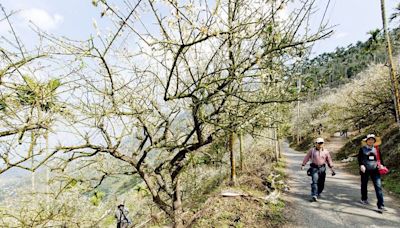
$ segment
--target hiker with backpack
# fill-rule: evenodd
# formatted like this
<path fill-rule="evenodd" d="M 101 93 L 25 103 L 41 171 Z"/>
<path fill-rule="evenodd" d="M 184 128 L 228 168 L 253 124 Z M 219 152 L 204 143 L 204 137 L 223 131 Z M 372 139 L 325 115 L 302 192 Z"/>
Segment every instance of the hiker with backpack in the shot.
<path fill-rule="evenodd" d="M 369 204 L 367 187 L 368 185 L 369 177 L 371 177 L 374 185 L 376 196 L 378 201 L 377 204 L 378 210 L 382 212 L 386 210 L 384 206 L 384 201 L 382 187 L 381 178 L 381 174 L 384 174 L 388 172 L 387 168 L 383 166 L 383 162 L 380 158 L 380 154 L 377 141 L 377 137 L 373 134 L 368 134 L 364 140 L 365 145 L 360 148 L 358 155 L 358 163 L 360 168 L 361 184 L 361 202 L 364 206 Z"/>
<path fill-rule="evenodd" d="M 124 207 L 124 203 L 120 203 L 117 207 L 117 209 L 115 213 L 115 217 L 117 220 L 117 228 L 128 228 L 131 223 L 130 219 L 128 217 L 129 211 Z"/>
<path fill-rule="evenodd" d="M 311 161 L 310 167 L 307 171 L 307 175 L 311 176 L 312 180 L 311 187 L 311 201 L 317 201 L 324 189 L 325 180 L 326 176 L 326 164 L 331 170 L 332 176 L 336 175 L 334 169 L 332 159 L 328 150 L 324 149 L 324 138 L 317 138 L 315 141 L 315 147 L 309 150 L 304 159 L 301 167 L 302 171 L 310 159 Z"/>

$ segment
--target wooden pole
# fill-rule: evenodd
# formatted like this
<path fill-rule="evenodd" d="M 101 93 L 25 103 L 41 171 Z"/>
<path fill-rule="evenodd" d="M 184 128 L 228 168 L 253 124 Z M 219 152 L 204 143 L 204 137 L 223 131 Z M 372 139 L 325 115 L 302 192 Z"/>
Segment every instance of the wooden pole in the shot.
<path fill-rule="evenodd" d="M 398 85 L 398 80 L 396 74 L 395 64 L 393 63 L 393 59 L 391 42 L 387 26 L 386 16 L 385 9 L 385 0 L 381 0 L 381 11 L 383 26 L 384 34 L 386 41 L 386 47 L 388 58 L 388 62 L 390 70 L 390 76 L 392 87 L 392 91 L 394 98 L 394 103 L 396 114 L 396 119 L 399 129 L 400 127 L 400 120 L 399 116 L 400 112 L 400 106 L 399 108 L 400 101 Z"/>

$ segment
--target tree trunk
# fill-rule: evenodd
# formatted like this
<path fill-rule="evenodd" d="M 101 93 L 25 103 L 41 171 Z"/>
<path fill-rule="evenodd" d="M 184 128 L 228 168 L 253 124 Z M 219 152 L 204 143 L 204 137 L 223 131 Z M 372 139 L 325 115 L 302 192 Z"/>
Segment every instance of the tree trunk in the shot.
<path fill-rule="evenodd" d="M 278 157 L 281 158 L 282 157 L 281 154 L 281 146 L 280 139 L 278 136 Z"/>
<path fill-rule="evenodd" d="M 383 26 L 384 34 L 386 41 L 386 46 L 390 71 L 390 75 L 392 87 L 392 92 L 394 96 L 394 103 L 396 114 L 396 120 L 398 124 L 398 127 L 400 127 L 400 120 L 399 116 L 400 112 L 399 106 L 400 102 L 398 87 L 398 81 L 397 79 L 395 65 L 393 64 L 393 60 L 391 42 L 390 37 L 388 31 L 386 18 L 385 7 L 385 1 L 381 0 L 381 10 Z"/>
<path fill-rule="evenodd" d="M 233 149 L 233 145 L 234 139 L 233 133 L 230 133 L 229 138 L 229 143 L 228 145 L 230 154 L 231 170 L 230 181 L 231 179 L 231 183 L 234 187 L 236 184 L 236 161 L 235 154 Z"/>
<path fill-rule="evenodd" d="M 278 148 L 279 146 L 277 132 L 277 128 L 275 127 L 273 128 L 274 132 L 273 130 L 274 135 L 275 151 L 275 161 L 278 162 L 279 160 L 279 148 Z"/>
<path fill-rule="evenodd" d="M 174 224 L 174 228 L 182 228 L 184 227 L 182 215 L 183 214 L 182 201 L 181 189 L 180 180 L 179 176 L 177 176 L 174 185 L 173 204 L 173 214 Z"/>
<path fill-rule="evenodd" d="M 33 151 L 36 144 L 36 136 L 34 132 L 32 132 L 31 135 L 31 143 L 28 152 L 28 157 L 31 157 L 31 170 L 32 168 L 31 177 L 31 188 L 33 194 L 36 190 L 35 183 L 36 182 L 35 177 L 34 165 L 34 156 Z"/>
<path fill-rule="evenodd" d="M 281 158 L 281 146 L 279 134 L 279 127 L 276 128 L 277 133 L 277 137 L 278 149 L 278 158 Z"/>
<path fill-rule="evenodd" d="M 301 137 L 300 134 L 300 100 L 298 100 L 297 103 L 297 143 L 299 146 Z M 298 91 L 299 96 L 300 96 L 301 88 L 301 78 L 299 78 L 297 83 Z"/>
<path fill-rule="evenodd" d="M 239 167 L 242 172 L 243 168 L 243 135 L 241 132 L 239 135 L 239 140 L 240 146 L 239 150 L 240 154 Z"/>
<path fill-rule="evenodd" d="M 234 80 L 235 76 L 235 69 L 236 71 L 234 52 L 233 50 L 234 46 L 233 27 L 233 22 L 235 19 L 234 10 L 234 6 L 231 0 L 229 0 L 228 3 L 228 27 L 229 31 L 228 44 L 228 56 L 230 61 L 229 65 L 229 78 Z M 231 166 L 231 183 L 234 187 L 236 184 L 236 160 L 233 148 L 233 132 L 229 133 L 229 146 Z"/>

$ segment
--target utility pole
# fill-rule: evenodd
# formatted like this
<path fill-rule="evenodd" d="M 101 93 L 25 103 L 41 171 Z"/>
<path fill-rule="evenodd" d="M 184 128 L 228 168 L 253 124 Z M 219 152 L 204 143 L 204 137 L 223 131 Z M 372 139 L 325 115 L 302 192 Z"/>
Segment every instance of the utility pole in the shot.
<path fill-rule="evenodd" d="M 384 34 L 386 41 L 386 47 L 387 51 L 389 68 L 390 72 L 390 76 L 392 87 L 392 91 L 395 109 L 396 116 L 396 120 L 399 128 L 400 128 L 400 120 L 399 116 L 400 112 L 400 108 L 399 106 L 400 102 L 398 81 L 396 73 L 395 64 L 393 64 L 392 48 L 391 43 L 390 36 L 388 31 L 386 18 L 385 7 L 385 1 L 381 0 L 381 11 L 383 26 Z"/>

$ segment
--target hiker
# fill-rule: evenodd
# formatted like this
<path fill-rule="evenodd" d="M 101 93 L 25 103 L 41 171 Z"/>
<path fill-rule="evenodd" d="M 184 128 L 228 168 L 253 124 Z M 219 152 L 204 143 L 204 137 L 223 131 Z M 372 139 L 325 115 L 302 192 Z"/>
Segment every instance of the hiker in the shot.
<path fill-rule="evenodd" d="M 317 126 L 317 131 L 318 135 L 321 135 L 323 132 L 323 125 L 321 124 L 319 124 L 318 128 Z"/>
<path fill-rule="evenodd" d="M 348 136 L 347 131 L 348 133 L 348 129 L 344 129 L 340 131 L 340 136 L 343 136 L 347 138 Z"/>
<path fill-rule="evenodd" d="M 124 207 L 124 203 L 120 203 L 117 207 L 117 209 L 115 213 L 115 217 L 117 220 L 117 228 L 128 228 L 131 223 L 130 219 L 128 217 L 129 211 Z"/>
<path fill-rule="evenodd" d="M 330 154 L 328 150 L 324 149 L 324 138 L 317 138 L 315 141 L 315 147 L 309 150 L 302 163 L 301 170 L 303 170 L 308 161 L 311 160 L 310 168 L 308 169 L 307 174 L 312 177 L 311 190 L 311 201 L 317 201 L 324 189 L 325 180 L 326 176 L 326 163 L 331 170 L 333 177 L 335 174 L 335 170 L 334 172 L 333 163 Z"/>
<path fill-rule="evenodd" d="M 360 168 L 361 182 L 361 202 L 364 206 L 369 204 L 368 199 L 368 193 L 367 189 L 369 177 L 372 179 L 374 186 L 378 202 L 377 203 L 378 210 L 385 211 L 382 187 L 381 176 L 378 170 L 378 162 L 378 157 L 377 140 L 376 136 L 373 134 L 368 134 L 364 140 L 365 145 L 360 148 L 358 155 L 358 163 Z M 381 160 L 379 166 L 383 166 L 382 162 Z"/>

